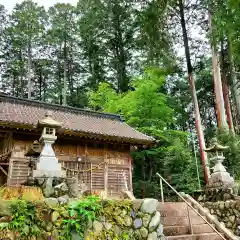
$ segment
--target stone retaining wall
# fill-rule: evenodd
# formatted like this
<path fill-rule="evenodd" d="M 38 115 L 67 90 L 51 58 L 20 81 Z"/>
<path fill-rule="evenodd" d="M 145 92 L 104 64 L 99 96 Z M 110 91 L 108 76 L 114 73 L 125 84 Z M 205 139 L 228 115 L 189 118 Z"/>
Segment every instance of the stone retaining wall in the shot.
<path fill-rule="evenodd" d="M 225 201 L 209 202 L 201 203 L 202 206 L 208 208 L 211 214 L 216 216 L 219 221 L 224 223 L 227 228 L 233 231 L 233 233 L 239 236 L 240 236 L 240 200 L 228 200 L 230 201 Z"/>
<path fill-rule="evenodd" d="M 94 221 L 89 221 L 88 226 L 85 231 L 84 238 L 86 240 L 94 240 L 92 239 L 106 240 L 164 240 L 163 233 L 163 227 L 160 222 L 160 214 L 157 210 L 158 201 L 154 199 L 146 199 L 140 200 L 126 201 L 126 208 L 123 200 L 115 200 L 110 201 L 102 200 L 103 211 Z M 49 239 L 53 240 L 60 239 L 59 236 L 63 227 L 63 222 L 72 217 L 69 214 L 68 204 L 62 205 L 53 199 L 46 199 L 44 203 L 34 203 L 37 209 L 40 205 L 44 204 L 44 212 L 47 212 L 48 216 L 43 217 L 43 222 L 38 226 L 44 236 L 31 236 L 27 238 L 38 240 Z M 0 200 L 0 227 L 1 229 L 1 223 L 7 224 L 11 219 L 11 201 Z M 20 239 L 26 239 L 19 237 L 19 230 L 10 230 L 6 228 L 0 230 L 0 239 L 7 239 L 11 240 Z M 73 230 L 71 239 L 78 240 L 82 239 L 76 231 Z M 109 212 L 113 205 L 114 212 Z M 81 201 L 81 199 L 72 201 L 71 204 L 75 201 L 76 202 Z M 27 231 L 30 230 L 25 226 Z M 118 204 L 121 206 L 118 209 Z"/>
<path fill-rule="evenodd" d="M 114 232 L 118 235 L 124 235 L 124 233 L 129 236 L 129 240 L 132 239 L 142 239 L 153 240 L 162 239 L 163 231 L 163 227 L 160 222 L 160 214 L 157 210 L 158 201 L 154 199 L 147 199 L 143 200 L 134 200 L 133 203 L 132 208 L 128 214 L 124 212 L 119 212 L 119 216 L 125 223 L 125 229 L 121 229 L 117 224 L 115 225 L 109 222 L 107 218 L 102 218 L 98 221 L 94 221 L 92 227 L 90 231 L 97 235 L 103 230 L 109 230 L 109 228 L 114 228 Z M 87 239 L 95 239 L 93 236 L 92 238 L 90 233 Z"/>

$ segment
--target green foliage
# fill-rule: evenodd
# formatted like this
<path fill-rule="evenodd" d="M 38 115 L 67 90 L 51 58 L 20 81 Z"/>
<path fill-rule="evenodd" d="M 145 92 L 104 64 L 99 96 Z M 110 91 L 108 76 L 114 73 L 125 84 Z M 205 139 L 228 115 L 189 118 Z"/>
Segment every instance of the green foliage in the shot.
<path fill-rule="evenodd" d="M 100 204 L 100 200 L 98 197 L 90 196 L 74 203 L 68 207 L 69 219 L 67 219 L 63 220 L 63 225 L 61 231 L 61 235 L 62 239 L 72 239 L 72 235 L 70 234 L 75 231 L 82 239 L 84 234 L 84 233 L 87 228 L 89 222 L 91 221 L 91 222 L 97 219 L 97 216 L 101 213 L 102 209 L 102 205 Z"/>
<path fill-rule="evenodd" d="M 111 86 L 109 83 L 103 82 L 104 83 L 100 83 L 96 92 L 95 91 L 91 91 L 88 93 L 89 101 L 89 105 L 95 110 L 97 110 L 107 112 L 117 112 L 118 104 L 117 104 L 120 97 L 116 92 Z"/>
<path fill-rule="evenodd" d="M 109 84 L 101 84 L 96 92 L 91 92 L 89 95 L 90 103 L 92 107 L 108 112 L 114 112 L 122 115 L 127 123 L 144 133 L 154 136 L 159 142 L 156 147 L 149 149 L 141 149 L 137 152 L 133 153 L 134 162 L 133 183 L 136 196 L 145 197 L 159 197 L 159 180 L 156 176 L 157 171 L 172 183 L 178 190 L 190 192 L 197 188 L 196 167 L 193 157 L 188 145 L 188 133 L 176 129 L 173 131 L 172 126 L 176 124 L 174 111 L 171 107 L 172 103 L 168 97 L 164 88 L 165 84 L 165 72 L 159 69 L 152 68 L 147 70 L 140 76 L 132 80 L 131 85 L 132 90 L 124 94 L 117 94 Z"/>
<path fill-rule="evenodd" d="M 190 193 L 196 190 L 197 184 L 198 178 L 197 180 L 196 164 L 192 154 L 188 149 L 186 152 L 186 145 L 178 139 L 177 139 L 173 141 L 173 144 L 165 149 L 165 156 L 163 160 L 164 164 L 164 166 L 162 172 L 163 175 L 166 176 L 172 185 L 175 186 L 178 191 L 186 192 Z"/>
<path fill-rule="evenodd" d="M 124 216 L 125 215 L 129 215 L 131 208 L 131 206 L 132 202 L 128 200 L 116 201 L 108 200 L 110 201 L 107 201 L 104 207 L 104 210 L 103 215 L 108 219 L 110 219 L 110 222 L 114 224 L 116 224 L 120 227 L 124 227 L 125 226 L 125 222 L 119 217 L 122 215 Z M 124 212 L 124 215 L 123 215 L 123 211 Z"/>
<path fill-rule="evenodd" d="M 195 127 L 194 110 L 189 89 L 188 80 L 181 72 L 185 72 L 184 63 L 179 63 L 180 72 L 175 66 L 178 59 L 174 54 L 174 42 L 178 44 L 182 38 L 179 19 L 179 1 L 173 1 L 89 0 L 79 1 L 76 7 L 70 4 L 57 4 L 50 7 L 48 11 L 38 4 L 30 0 L 25 0 L 15 6 L 9 15 L 4 7 L 0 4 L 0 85 L 3 92 L 16 96 L 25 97 L 27 92 L 27 82 L 29 75 L 32 85 L 32 95 L 34 99 L 58 103 L 62 104 L 66 89 L 67 104 L 76 107 L 91 107 L 96 110 L 121 114 L 127 123 L 144 133 L 154 136 L 160 142 L 152 149 L 141 149 L 134 154 L 134 183 L 137 192 L 142 192 L 142 185 L 146 186 L 154 191 L 147 193 L 156 196 L 159 191 L 158 180 L 154 175 L 158 171 L 170 180 L 179 190 L 192 191 L 196 185 L 195 168 L 189 138 L 187 131 L 194 132 Z M 221 41 L 231 57 L 238 73 L 239 71 L 240 51 L 239 0 L 203 0 L 196 3 L 192 1 L 183 1 L 187 30 L 199 25 L 206 31 L 205 10 L 206 6 L 211 8 L 213 20 L 213 32 L 211 37 L 218 48 Z M 216 128 L 215 108 L 210 58 L 202 57 L 199 61 L 198 56 L 207 56 L 206 45 L 195 39 L 189 34 L 191 58 L 197 60 L 193 67 L 195 75 L 198 100 L 205 135 L 207 142 L 213 135 Z M 238 135 L 235 140 L 228 136 L 222 140 L 230 145 L 231 150 L 227 154 L 227 165 L 233 175 L 238 178 Z M 141 73 L 146 66 L 156 66 Z M 229 76 L 229 84 L 234 87 Z M 231 66 L 226 72 L 231 72 Z M 178 168 L 182 171 L 180 175 Z"/>
<path fill-rule="evenodd" d="M 124 231 L 122 231 L 122 233 L 119 237 L 117 234 L 114 230 L 114 227 L 119 227 L 120 229 L 124 229 L 128 228 L 125 218 L 130 216 L 130 212 L 132 208 L 132 201 L 128 200 L 118 200 L 116 201 L 112 200 L 108 200 L 104 202 L 103 203 L 103 208 L 101 214 L 102 217 L 108 220 L 108 223 L 112 224 L 112 228 L 108 230 L 103 231 L 101 234 L 96 236 L 94 233 L 92 234 L 96 239 L 103 240 L 110 238 L 114 240 L 130 240 L 130 237 L 128 232 Z"/>
<path fill-rule="evenodd" d="M 240 10 L 240 1 L 238 0 L 229 0 L 225 1 L 221 0 L 213 1 L 214 0 L 209 0 L 207 1 L 206 1 L 212 9 L 213 15 L 213 32 L 211 37 L 215 43 L 219 43 L 221 41 L 226 38 L 229 42 L 232 48 L 232 53 L 233 57 L 236 61 L 237 65 L 239 65 L 240 57 L 239 46 L 240 48 L 240 29 L 239 31 L 240 18 L 239 14 L 237 14 Z"/>
<path fill-rule="evenodd" d="M 25 97 L 27 92 L 27 81 L 29 77 L 32 84 L 32 99 L 47 101 L 62 104 L 66 89 L 67 101 L 70 106 L 87 107 L 86 92 L 91 89 L 96 90 L 99 83 L 105 81 L 114 85 L 118 92 L 126 92 L 129 88 L 131 76 L 142 71 L 143 66 L 166 66 L 170 69 L 176 60 L 173 56 L 171 37 L 166 27 L 167 19 L 166 15 L 167 11 L 166 5 L 152 0 L 148 2 L 125 0 L 102 0 L 90 0 L 78 1 L 77 6 L 61 3 L 50 6 L 47 10 L 36 1 L 26 0 L 16 5 L 8 15 L 4 6 L 0 5 L 0 63 L 1 87 L 3 91 L 13 95 Z"/>
<path fill-rule="evenodd" d="M 141 131 L 156 137 L 163 135 L 163 129 L 173 122 L 173 110 L 167 105 L 168 99 L 166 94 L 161 91 L 163 89 L 165 80 L 164 72 L 157 69 L 147 69 L 144 74 L 134 79 L 131 83 L 131 87 L 134 91 L 129 91 L 124 94 L 118 94 L 112 89 L 110 85 L 105 83 L 100 85 L 97 91 L 89 93 L 89 104 L 94 108 L 100 109 L 106 112 L 113 112 L 123 115 L 127 123 L 133 126 Z"/>
<path fill-rule="evenodd" d="M 160 199 L 160 190 L 159 179 L 156 175 L 157 172 L 161 174 L 167 181 L 179 191 L 190 193 L 198 189 L 198 184 L 196 163 L 191 151 L 189 149 L 187 145 L 177 138 L 169 142 L 162 142 L 162 144 L 157 147 L 153 149 L 140 151 L 133 154 L 134 158 L 134 165 L 133 180 L 135 195 L 142 198 L 147 196 L 148 197 L 156 198 Z M 174 196 L 176 200 L 176 194 L 174 193 L 164 184 L 164 196 L 169 199 Z M 201 169 L 199 162 L 198 164 L 198 168 Z M 161 145 L 164 143 L 165 146 Z"/>
<path fill-rule="evenodd" d="M 16 201 L 11 204 L 12 217 L 10 222 L 7 224 L 0 225 L 1 230 L 8 229 L 14 231 L 22 239 L 26 238 L 30 236 L 39 236 L 43 233 L 41 229 L 43 225 L 43 221 L 40 216 L 41 212 L 38 211 L 33 203 L 26 201 L 22 200 L 20 201 Z"/>
<path fill-rule="evenodd" d="M 96 220 L 102 221 L 103 218 L 107 220 L 113 227 L 117 226 L 123 229 L 127 229 L 126 223 L 123 218 L 130 216 L 130 211 L 132 208 L 132 202 L 128 200 L 102 200 L 94 196 L 90 196 L 74 201 L 72 204 L 56 207 L 46 205 L 42 202 L 34 202 L 19 200 L 13 201 L 11 205 L 12 216 L 7 219 L 4 218 L 6 222 L 0 223 L 0 237 L 5 238 L 9 232 L 12 232 L 17 239 L 21 239 L 23 240 L 38 236 L 44 239 L 51 237 L 58 239 L 71 240 L 74 235 L 81 239 L 84 239 L 84 233 L 89 233 L 97 239 L 104 240 L 109 237 L 116 240 L 131 240 L 127 231 L 123 231 L 120 236 L 112 229 L 102 231 L 100 235 L 96 236 L 95 232 L 90 232 L 92 223 Z"/>
<path fill-rule="evenodd" d="M 9 78 L 14 76 L 15 82 L 12 86 L 12 93 L 18 96 L 25 96 L 27 88 L 26 85 L 27 79 L 30 73 L 29 71 L 29 67 L 32 67 L 33 59 L 37 62 L 39 60 L 38 57 L 39 52 L 42 50 L 42 46 L 41 46 L 45 30 L 45 26 L 47 17 L 45 9 L 37 4 L 30 0 L 26 0 L 21 3 L 16 5 L 11 13 L 5 18 L 5 22 L 2 34 L 2 39 L 1 43 L 2 47 L 1 56 L 0 56 L 2 64 L 1 65 L 1 69 L 3 89 L 8 89 L 9 83 Z M 34 86 L 34 83 L 31 85 Z"/>
<path fill-rule="evenodd" d="M 240 179 L 240 136 L 236 134 L 237 135 L 231 135 L 233 134 L 226 132 L 222 132 L 224 133 L 218 133 L 218 138 L 221 143 L 225 146 L 229 146 L 229 149 L 224 153 L 225 159 L 223 164 L 224 164 L 231 175 L 232 176 L 237 180 L 239 181 Z"/>

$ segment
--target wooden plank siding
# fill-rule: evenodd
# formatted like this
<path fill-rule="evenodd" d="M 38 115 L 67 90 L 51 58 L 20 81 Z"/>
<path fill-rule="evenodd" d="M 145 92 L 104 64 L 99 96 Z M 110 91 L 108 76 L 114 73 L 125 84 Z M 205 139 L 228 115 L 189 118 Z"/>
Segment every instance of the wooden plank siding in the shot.
<path fill-rule="evenodd" d="M 129 180 L 130 176 L 129 171 L 129 167 L 126 165 L 121 165 L 121 166 L 113 164 L 109 164 L 108 167 L 108 176 L 107 180 L 108 184 L 108 196 L 116 197 L 122 190 L 126 190 L 130 188 L 130 182 Z"/>
<path fill-rule="evenodd" d="M 95 142 L 91 141 L 85 142 L 80 142 L 76 144 L 76 141 L 58 139 L 54 147 L 55 153 L 64 170 L 66 170 L 66 174 L 68 178 L 77 177 L 79 184 L 84 183 L 91 192 L 104 192 L 109 197 L 116 197 L 120 195 L 121 191 L 125 189 L 125 185 L 127 185 L 128 190 L 132 190 L 131 169 L 131 159 L 129 151 L 129 146 L 116 144 Z M 25 139 L 23 135 L 21 141 L 19 136 L 14 142 L 14 148 L 9 162 L 8 179 L 7 185 L 22 185 L 26 180 L 30 173 L 30 169 L 28 166 L 29 160 L 24 156 L 33 141 L 33 138 Z"/>
<path fill-rule="evenodd" d="M 8 185 L 13 186 L 18 186 L 23 184 L 27 179 L 30 173 L 30 169 L 31 170 L 28 166 L 29 163 L 27 159 L 25 158 L 11 158 L 10 161 L 10 166 L 8 174 Z"/>

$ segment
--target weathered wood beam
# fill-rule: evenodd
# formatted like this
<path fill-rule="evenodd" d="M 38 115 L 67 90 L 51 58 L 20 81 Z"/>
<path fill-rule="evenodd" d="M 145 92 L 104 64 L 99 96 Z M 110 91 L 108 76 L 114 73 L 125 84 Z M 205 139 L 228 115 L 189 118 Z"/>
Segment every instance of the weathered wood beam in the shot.
<path fill-rule="evenodd" d="M 3 173 L 7 176 L 8 176 L 8 173 L 4 170 L 2 166 L 0 164 L 0 171 L 1 169 Z"/>
<path fill-rule="evenodd" d="M 0 165 L 4 165 L 8 166 L 10 164 L 5 162 L 0 162 Z"/>
<path fill-rule="evenodd" d="M 104 167 L 104 185 L 105 197 L 109 196 L 108 195 L 108 164 L 109 163 L 105 162 Z"/>

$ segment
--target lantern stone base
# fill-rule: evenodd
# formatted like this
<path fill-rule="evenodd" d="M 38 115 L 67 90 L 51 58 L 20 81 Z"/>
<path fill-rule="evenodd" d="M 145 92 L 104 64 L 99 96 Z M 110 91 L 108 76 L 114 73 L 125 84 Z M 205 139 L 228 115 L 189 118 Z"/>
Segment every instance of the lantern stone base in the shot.
<path fill-rule="evenodd" d="M 65 178 L 66 176 L 66 172 L 64 171 L 50 171 L 44 170 L 46 171 L 40 170 L 33 170 L 33 178 L 46 177 L 52 177 L 52 178 L 56 177 L 61 178 Z"/>
<path fill-rule="evenodd" d="M 222 187 L 216 188 L 206 186 L 204 190 L 200 196 L 198 196 L 198 201 L 201 202 L 215 202 L 220 201 L 235 200 L 236 196 L 236 195 L 233 188 L 229 187 L 230 188 L 224 187 L 226 188 Z"/>
<path fill-rule="evenodd" d="M 58 163 L 58 159 L 54 156 L 40 156 L 39 161 L 36 165 L 36 170 L 33 171 L 33 177 L 64 177 L 66 176 L 66 172 L 61 170 L 61 165 L 62 164 Z"/>
<path fill-rule="evenodd" d="M 211 158 L 216 161 L 216 162 L 213 168 L 213 172 L 210 177 L 208 186 L 210 187 L 220 188 L 218 187 L 226 188 L 233 187 L 234 185 L 234 180 L 226 170 L 222 163 L 224 159 L 224 157 L 222 156 L 218 156 L 214 158 Z"/>
<path fill-rule="evenodd" d="M 212 174 L 210 179 L 209 182 L 209 186 L 217 188 L 221 187 L 226 188 L 233 187 L 235 183 L 233 178 L 232 178 L 228 172 L 216 172 Z"/>

